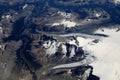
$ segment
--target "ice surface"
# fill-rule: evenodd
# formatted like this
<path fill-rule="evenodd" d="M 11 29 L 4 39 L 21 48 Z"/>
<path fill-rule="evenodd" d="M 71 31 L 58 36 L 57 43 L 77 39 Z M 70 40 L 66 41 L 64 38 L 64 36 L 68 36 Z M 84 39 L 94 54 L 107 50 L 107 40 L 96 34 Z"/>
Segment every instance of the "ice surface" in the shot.
<path fill-rule="evenodd" d="M 99 30 L 94 33 L 100 33 L 104 34 L 109 35 L 109 37 L 104 39 L 100 42 L 94 45 L 90 45 L 90 44 L 85 46 L 84 49 L 88 51 L 90 51 L 97 57 L 97 61 L 96 61 L 91 64 L 94 68 L 93 74 L 94 74 L 100 77 L 101 79 L 102 80 L 120 80 L 120 36 L 119 38 L 120 34 L 120 31 L 117 32 L 116 29 L 102 29 L 105 31 Z"/>

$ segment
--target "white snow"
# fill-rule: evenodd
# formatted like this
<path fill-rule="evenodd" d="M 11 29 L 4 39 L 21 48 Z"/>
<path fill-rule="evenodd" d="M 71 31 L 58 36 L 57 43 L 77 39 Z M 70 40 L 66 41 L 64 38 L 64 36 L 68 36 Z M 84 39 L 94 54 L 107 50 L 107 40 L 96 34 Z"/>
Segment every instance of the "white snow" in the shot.
<path fill-rule="evenodd" d="M 115 5 L 116 4 L 119 4 L 120 2 L 120 0 L 114 0 Z"/>
<path fill-rule="evenodd" d="M 5 45 L 4 44 L 0 44 L 0 48 L 3 52 L 5 49 Z"/>
<path fill-rule="evenodd" d="M 96 13 L 95 15 L 96 17 L 100 17 L 101 15 L 101 13 Z"/>
<path fill-rule="evenodd" d="M 45 41 L 43 45 L 44 48 L 49 48 L 51 44 L 52 44 L 50 40 L 46 41 Z"/>
<path fill-rule="evenodd" d="M 28 5 L 29 4 L 25 4 L 22 8 L 23 9 L 25 9 Z"/>
<path fill-rule="evenodd" d="M 61 25 L 61 23 L 53 23 L 52 26 L 57 26 Z"/>
<path fill-rule="evenodd" d="M 72 21 L 66 20 L 64 20 L 60 23 L 62 24 L 66 27 L 75 27 L 76 25 L 76 23 Z"/>
<path fill-rule="evenodd" d="M 9 19 L 11 19 L 13 17 L 9 14 L 5 15 L 2 16 L 3 20 L 4 18 Z"/>
<path fill-rule="evenodd" d="M 58 26 L 63 25 L 65 27 L 70 27 L 68 28 L 75 27 L 77 23 L 71 20 L 70 20 L 72 16 L 72 14 L 70 13 L 60 11 L 56 12 L 64 18 L 58 22 L 53 23 L 52 26 Z"/>
<path fill-rule="evenodd" d="M 65 27 L 70 27 L 68 28 L 74 27 L 78 24 L 77 23 L 73 21 L 63 19 L 62 21 L 58 22 L 52 24 L 52 26 L 58 26 L 63 25 Z"/>
<path fill-rule="evenodd" d="M 0 27 L 0 33 L 3 33 L 3 29 L 4 28 Z"/>
<path fill-rule="evenodd" d="M 75 47 L 71 47 L 70 55 L 69 58 L 70 58 L 74 57 L 75 53 Z"/>
<path fill-rule="evenodd" d="M 11 15 L 6 15 L 6 18 L 9 19 L 11 18 Z"/>
<path fill-rule="evenodd" d="M 77 37 L 77 41 L 79 42 L 79 46 L 82 47 L 83 47 L 88 44 L 95 39 L 86 38 L 88 39 L 81 37 Z"/>
<path fill-rule="evenodd" d="M 65 18 L 71 18 L 72 14 L 70 13 L 63 12 L 61 11 L 56 12 Z"/>
<path fill-rule="evenodd" d="M 72 45 L 76 45 L 76 41 L 74 40 L 69 40 L 68 43 Z"/>
<path fill-rule="evenodd" d="M 87 55 L 86 58 L 80 61 L 66 64 L 62 64 L 54 67 L 51 69 L 55 69 L 66 68 L 79 67 L 77 66 L 87 65 L 93 62 L 94 60 L 95 62 L 95 57 L 92 55 Z"/>
<path fill-rule="evenodd" d="M 62 51 L 61 52 L 65 55 L 67 52 L 67 48 L 63 43 L 62 46 Z"/>
<path fill-rule="evenodd" d="M 55 54 L 58 48 L 56 45 L 57 45 L 57 42 L 53 41 L 50 46 L 50 47 L 46 49 L 46 53 L 47 55 L 51 55 Z"/>
<path fill-rule="evenodd" d="M 109 37 L 102 40 L 102 42 L 100 42 L 94 45 L 91 45 L 89 44 L 84 47 L 84 50 L 90 51 L 97 57 L 97 61 L 91 64 L 94 68 L 93 74 L 94 74 L 100 77 L 101 79 L 102 80 L 120 80 L 120 40 L 119 35 L 120 37 L 120 31 L 116 32 L 116 29 L 103 29 L 104 31 L 99 30 L 94 33 L 100 33 L 104 34 L 109 35 Z"/>
<path fill-rule="evenodd" d="M 87 39 L 99 39 L 100 40 L 104 38 L 103 36 L 92 35 L 88 34 L 80 33 L 71 33 L 67 34 L 57 35 L 60 37 L 74 37 L 72 36 L 76 37 L 80 37 L 81 39 L 81 36 L 84 40 Z"/>

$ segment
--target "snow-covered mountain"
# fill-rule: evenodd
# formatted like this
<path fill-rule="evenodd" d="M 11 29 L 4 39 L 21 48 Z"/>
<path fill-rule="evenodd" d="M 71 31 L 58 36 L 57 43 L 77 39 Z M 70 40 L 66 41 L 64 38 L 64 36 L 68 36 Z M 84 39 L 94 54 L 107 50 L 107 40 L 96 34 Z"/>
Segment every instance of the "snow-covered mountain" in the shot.
<path fill-rule="evenodd" d="M 51 46 L 50 44 L 49 46 L 50 42 L 49 40 L 48 43 L 49 47 L 46 50 L 46 54 L 51 55 L 55 54 L 58 50 L 60 44 L 62 44 L 62 48 L 61 52 L 65 54 L 63 56 L 62 58 L 66 57 L 67 51 L 70 53 L 69 58 L 75 57 L 77 49 L 81 46 L 85 53 L 85 55 L 87 54 L 84 59 L 76 62 L 73 62 L 65 64 L 60 64 L 56 66 L 55 65 L 52 69 L 69 68 L 76 67 L 84 65 L 86 65 L 91 64 L 89 65 L 93 66 L 93 74 L 99 76 L 101 80 L 119 80 L 120 78 L 120 66 L 119 64 L 120 60 L 119 55 L 120 57 L 120 39 L 119 37 L 120 33 L 119 28 L 101 28 L 97 30 L 92 34 L 97 34 L 106 35 L 109 37 L 105 37 L 97 35 L 96 36 L 102 37 L 98 39 L 92 38 L 76 37 L 76 39 L 70 40 L 68 40 L 67 44 L 71 45 L 73 46 L 68 49 L 66 43 L 67 42 L 51 42 Z"/>
<path fill-rule="evenodd" d="M 120 52 L 119 54 L 120 49 L 119 44 L 120 46 L 120 37 L 119 39 L 120 31 L 120 0 L 0 0 L 0 80 L 120 80 L 120 58 L 119 60 Z"/>

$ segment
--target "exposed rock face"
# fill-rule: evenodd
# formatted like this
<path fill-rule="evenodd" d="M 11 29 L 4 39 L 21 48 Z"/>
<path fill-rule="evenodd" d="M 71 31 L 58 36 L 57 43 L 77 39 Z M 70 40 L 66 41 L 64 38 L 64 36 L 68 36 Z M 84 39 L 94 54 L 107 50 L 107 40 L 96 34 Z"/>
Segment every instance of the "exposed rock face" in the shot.
<path fill-rule="evenodd" d="M 1 49 L 0 58 L 0 71 L 1 69 L 0 73 L 1 71 L 0 75 L 0 79 L 3 80 L 9 80 L 9 76 L 10 76 L 14 68 L 15 64 L 16 65 L 15 61 L 16 63 L 16 53 L 17 49 L 19 49 L 21 45 L 21 41 L 17 42 L 12 41 L 10 42 L 5 44 L 5 45 L 4 49 Z"/>

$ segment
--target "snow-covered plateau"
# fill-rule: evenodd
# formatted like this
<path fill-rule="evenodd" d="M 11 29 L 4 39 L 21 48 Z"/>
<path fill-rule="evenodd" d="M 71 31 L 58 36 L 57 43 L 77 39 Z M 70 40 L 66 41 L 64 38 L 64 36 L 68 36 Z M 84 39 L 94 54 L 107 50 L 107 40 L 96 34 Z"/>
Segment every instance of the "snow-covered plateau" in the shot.
<path fill-rule="evenodd" d="M 94 32 L 97 33 L 109 35 L 109 37 L 105 38 L 101 41 L 98 43 L 93 45 L 89 44 L 87 44 L 83 46 L 85 48 L 83 49 L 89 51 L 97 57 L 97 60 L 90 65 L 92 65 L 94 69 L 93 74 L 94 74 L 100 77 L 101 80 L 120 80 L 120 36 L 119 38 L 120 34 L 120 30 L 119 32 L 117 29 L 100 29 Z"/>

